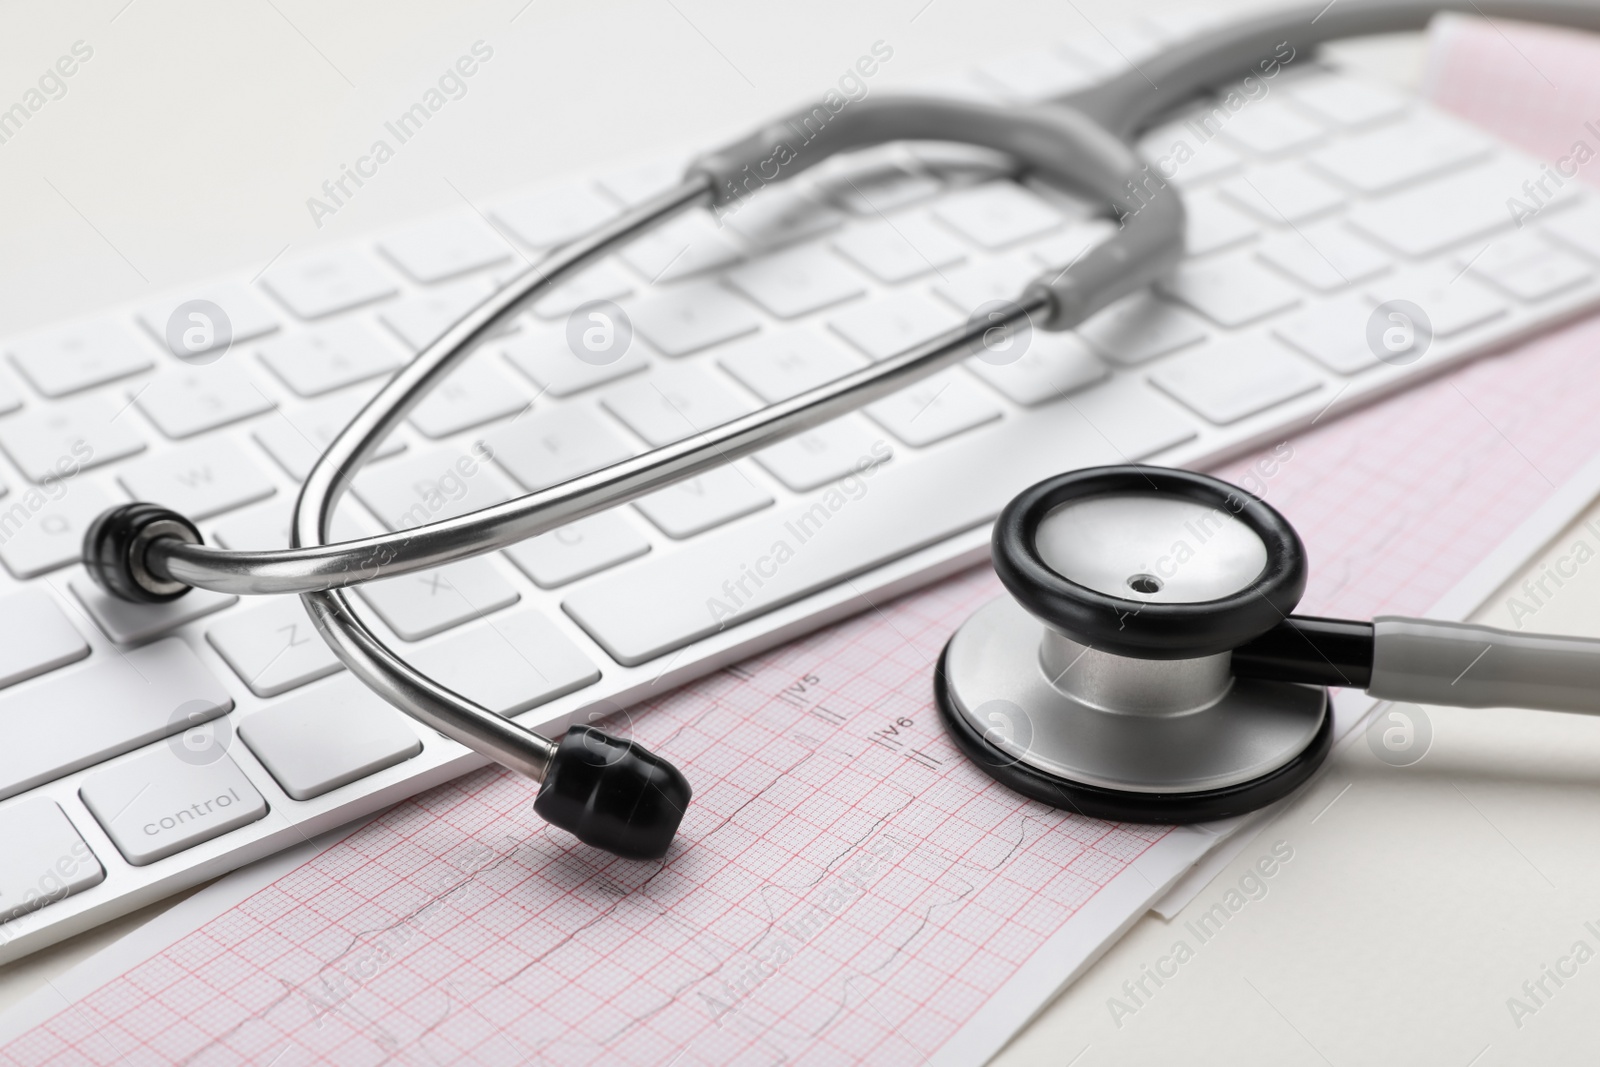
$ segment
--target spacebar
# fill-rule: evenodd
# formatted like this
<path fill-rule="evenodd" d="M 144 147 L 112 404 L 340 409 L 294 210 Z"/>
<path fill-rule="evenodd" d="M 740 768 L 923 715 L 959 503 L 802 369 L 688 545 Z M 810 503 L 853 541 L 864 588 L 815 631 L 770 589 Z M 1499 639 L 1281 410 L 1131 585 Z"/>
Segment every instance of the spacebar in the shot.
<path fill-rule="evenodd" d="M 579 589 L 565 599 L 562 606 L 617 662 L 633 666 L 771 610 L 828 586 L 993 519 L 1014 494 L 1047 476 L 1074 468 L 1118 461 L 1120 457 L 1104 437 L 1078 419 L 1023 417 L 978 434 L 945 443 L 921 462 L 887 466 L 859 478 L 853 495 L 836 486 L 805 502 L 762 513 L 670 553 L 654 557 Z"/>

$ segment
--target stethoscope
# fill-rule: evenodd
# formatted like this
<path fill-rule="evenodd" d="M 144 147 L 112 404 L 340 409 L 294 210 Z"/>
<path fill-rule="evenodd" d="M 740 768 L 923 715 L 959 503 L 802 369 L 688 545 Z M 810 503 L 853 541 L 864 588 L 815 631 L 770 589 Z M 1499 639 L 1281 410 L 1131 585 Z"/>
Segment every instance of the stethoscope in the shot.
<path fill-rule="evenodd" d="M 1436 10 L 1459 9 L 1583 27 L 1600 27 L 1600 10 L 1581 0 L 1464 0 L 1460 3 L 1349 0 L 1257 16 L 1187 41 L 1115 78 L 1041 106 L 1003 107 L 947 100 L 876 96 L 850 103 L 799 148 L 788 147 L 811 113 L 786 117 L 691 164 L 680 186 L 637 206 L 521 273 L 452 326 L 382 388 L 323 453 L 301 490 L 286 551 L 235 551 L 206 546 L 193 522 L 166 508 L 139 502 L 107 510 L 86 531 L 83 556 L 90 578 L 114 596 L 136 602 L 167 602 L 196 587 L 237 594 L 300 594 L 319 632 L 354 676 L 418 721 L 541 784 L 533 808 L 586 843 L 635 859 L 665 855 L 692 792 L 680 771 L 640 746 L 579 724 L 555 742 L 454 693 L 407 664 L 352 612 L 344 588 L 491 552 L 711 470 L 885 397 L 983 350 L 1001 330 L 1065 330 L 1167 272 L 1184 254 L 1185 215 L 1180 196 L 1129 147 L 1135 133 L 1201 91 L 1278 68 L 1285 44 L 1298 51 L 1341 37 L 1419 29 Z M 451 370 L 551 287 L 693 205 L 726 212 L 759 187 L 784 180 L 838 153 L 892 141 L 957 141 L 1000 151 L 1037 178 L 1106 203 L 1121 222 L 1116 233 L 1071 264 L 1044 272 L 1008 307 L 874 365 L 677 443 L 474 513 L 376 537 L 328 544 L 333 509 L 378 445 Z M 981 609 L 953 636 L 936 673 L 938 705 L 955 741 L 994 777 L 1038 800 L 1105 818 L 1186 823 L 1249 810 L 1285 795 L 1314 772 L 1332 744 L 1326 685 L 1351 685 L 1391 699 L 1600 711 L 1600 656 L 1594 643 L 1393 619 L 1356 623 L 1288 617 L 1304 586 L 1305 554 L 1290 526 L 1263 502 L 1203 475 L 1142 466 L 1068 473 L 1027 490 L 1003 511 L 994 531 L 994 564 L 1011 595 Z M 1171 548 L 1192 523 L 1216 531 L 1181 564 Z M 1448 685 L 1438 684 L 1463 655 L 1477 656 L 1491 648 Z"/>

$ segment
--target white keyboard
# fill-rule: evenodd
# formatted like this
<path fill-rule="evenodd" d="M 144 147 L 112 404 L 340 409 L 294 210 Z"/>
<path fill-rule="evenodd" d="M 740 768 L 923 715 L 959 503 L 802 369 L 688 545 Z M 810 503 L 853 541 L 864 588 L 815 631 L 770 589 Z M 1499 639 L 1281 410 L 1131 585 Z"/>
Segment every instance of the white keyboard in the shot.
<path fill-rule="evenodd" d="M 1308 58 L 1227 119 L 1200 106 L 1146 136 L 1145 153 L 1175 170 L 1189 209 L 1191 258 L 1154 293 L 1137 295 L 1066 335 L 1035 334 L 1023 359 L 1001 367 L 975 361 L 730 467 L 496 554 L 361 588 L 358 599 L 373 625 L 425 671 L 490 708 L 551 730 L 601 716 L 984 558 L 990 519 L 1018 489 L 1063 469 L 1133 460 L 1197 466 L 1245 450 L 1594 307 L 1600 295 L 1600 204 L 1575 183 L 1519 230 L 1504 205 L 1540 165 L 1416 101 L 1314 67 Z M 233 548 L 284 546 L 296 485 L 343 422 L 409 355 L 520 265 L 678 179 L 683 160 L 654 160 L 500 198 L 481 215 L 466 209 L 275 263 L 257 282 L 235 276 L 0 343 L 0 724 L 0 960 L 9 959 L 359 817 L 481 765 L 477 756 L 391 710 L 353 681 L 316 636 L 296 599 L 250 599 L 199 591 L 159 608 L 117 603 L 95 590 L 76 561 L 84 526 L 107 505 L 135 498 L 170 505 L 199 520 L 208 540 Z M 549 297 L 422 404 L 357 481 L 335 531 L 343 537 L 459 515 L 670 442 L 933 337 L 1109 232 L 1081 202 L 1008 178 L 987 155 L 947 147 L 899 146 L 821 168 L 746 205 L 722 225 L 699 213 L 653 234 Z M 1041 49 L 961 78 L 954 90 L 1016 101 L 1056 95 L 1095 76 L 1071 53 Z M 568 350 L 567 315 L 582 300 L 620 302 L 636 334 L 623 358 L 596 367 Z M 1379 361 L 1367 333 L 1374 307 L 1395 298 L 1419 304 L 1432 322 L 1433 344 L 1416 362 Z M 165 340 L 174 308 L 196 298 L 225 309 L 232 346 L 176 359 Z"/>

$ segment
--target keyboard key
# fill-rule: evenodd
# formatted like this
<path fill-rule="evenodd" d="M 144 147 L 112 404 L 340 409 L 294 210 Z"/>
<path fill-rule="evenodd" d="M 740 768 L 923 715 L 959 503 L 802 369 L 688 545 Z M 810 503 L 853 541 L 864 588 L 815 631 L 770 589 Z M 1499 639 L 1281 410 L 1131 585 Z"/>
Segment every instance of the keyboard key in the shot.
<path fill-rule="evenodd" d="M 285 549 L 290 546 L 290 531 L 293 509 L 296 501 L 293 495 L 281 495 L 261 504 L 238 511 L 214 523 L 208 541 L 233 550 L 268 550 Z M 373 524 L 357 516 L 347 496 L 337 506 L 331 533 L 334 542 L 353 540 L 369 536 L 377 531 Z"/>
<path fill-rule="evenodd" d="M 476 449 L 470 455 L 461 450 L 441 448 L 367 468 L 357 475 L 352 491 L 391 530 L 407 529 L 465 514 L 506 501 L 513 494 L 502 478 L 488 466 L 488 456 Z"/>
<path fill-rule="evenodd" d="M 867 361 L 824 335 L 803 328 L 764 334 L 727 346 L 718 356 L 719 365 L 767 403 L 775 403 L 836 379 L 868 365 Z"/>
<path fill-rule="evenodd" d="M 754 454 L 756 462 L 790 489 L 797 492 L 805 492 L 853 474 L 860 474 L 889 460 L 893 453 L 892 447 L 882 433 L 858 417 L 847 415 Z"/>
<path fill-rule="evenodd" d="M 1366 288 L 1374 305 L 1397 299 L 1408 300 L 1422 308 L 1429 318 L 1435 339 L 1444 339 L 1499 318 L 1508 312 L 1508 304 L 1504 298 L 1472 277 L 1445 263 L 1412 270 L 1379 280 Z"/>
<path fill-rule="evenodd" d="M 934 292 L 965 316 L 970 316 L 985 304 L 997 301 L 1015 302 L 1029 285 L 1044 273 L 1032 257 L 1020 256 L 971 265 L 950 272 L 942 283 L 935 286 Z"/>
<path fill-rule="evenodd" d="M 525 417 L 485 435 L 484 442 L 498 463 L 527 491 L 537 490 L 619 462 L 634 454 L 634 449 L 593 411 L 575 406 L 565 406 Z"/>
<path fill-rule="evenodd" d="M 419 640 L 517 603 L 519 594 L 487 558 L 471 558 L 433 569 L 369 583 L 357 587 L 357 592 L 398 636 L 407 641 Z"/>
<path fill-rule="evenodd" d="M 1135 378 L 1113 379 L 1071 397 L 1070 408 L 1087 422 L 1107 445 L 1115 451 L 1122 463 L 1138 462 L 1196 437 L 1195 427 L 1175 405 Z"/>
<path fill-rule="evenodd" d="M 0 446 L 26 477 L 37 484 L 60 478 L 143 451 L 145 444 L 128 418 L 119 418 L 123 410 L 105 396 L 91 395 L 26 410 L 0 420 Z"/>
<path fill-rule="evenodd" d="M 207 764 L 181 758 L 172 748 L 159 745 L 129 760 L 100 769 L 85 777 L 79 795 L 123 856 L 133 866 L 147 865 L 261 819 L 268 812 L 266 802 L 231 758 L 223 754 Z"/>
<path fill-rule="evenodd" d="M 650 543 L 627 518 L 615 511 L 608 510 L 506 548 L 505 553 L 535 584 L 544 589 L 555 588 L 643 555 L 650 550 Z"/>
<path fill-rule="evenodd" d="M 1102 243 L 1117 232 L 1117 226 L 1105 220 L 1092 219 L 1071 223 L 1062 231 L 1029 246 L 1029 254 L 1040 266 L 1057 270 L 1067 268 L 1076 263 L 1092 248 Z"/>
<path fill-rule="evenodd" d="M 0 857 L 0 922 L 18 917 L 103 882 L 105 870 L 57 804 L 45 797 L 36 795 L 0 809 L 0 837 L 7 845 Z"/>
<path fill-rule="evenodd" d="M 1142 136 L 1138 143 L 1139 154 L 1150 162 L 1153 180 L 1144 193 L 1143 200 L 1158 194 L 1168 180 L 1183 186 L 1197 184 L 1240 169 L 1244 158 L 1220 139 L 1210 135 L 1200 136 L 1183 121 L 1160 126 Z"/>
<path fill-rule="evenodd" d="M 0 599 L 0 687 L 5 687 L 50 671 L 88 656 L 88 645 L 62 612 L 54 598 L 41 589 L 34 588 L 15 592 Z M 5 901 L 0 897 L 0 908 Z"/>
<path fill-rule="evenodd" d="M 155 503 L 171 508 L 193 520 L 201 520 L 272 495 L 276 487 L 234 442 L 226 438 L 212 438 L 194 442 L 141 459 L 121 468 L 117 478 L 133 499 Z"/>
<path fill-rule="evenodd" d="M 991 250 L 1001 249 L 1044 234 L 1060 226 L 1065 221 L 1062 213 L 1035 194 L 1010 181 L 998 181 L 950 194 L 939 201 L 932 210 L 937 219 L 974 243 Z"/>
<path fill-rule="evenodd" d="M 1561 244 L 1579 252 L 1592 260 L 1600 261 L 1600 202 L 1589 196 L 1573 209 L 1564 212 L 1560 215 L 1558 224 L 1545 231 L 1546 236 Z"/>
<path fill-rule="evenodd" d="M 379 315 L 380 320 L 413 352 L 420 352 L 487 297 L 496 287 L 490 279 L 479 277 L 460 280 L 389 305 Z"/>
<path fill-rule="evenodd" d="M 411 425 L 428 437 L 438 439 L 499 419 L 510 417 L 528 408 L 531 403 L 518 386 L 488 360 L 488 353 L 477 353 L 438 384 L 408 417 Z"/>
<path fill-rule="evenodd" d="M 555 398 L 565 397 L 644 369 L 649 363 L 646 344 L 635 336 L 625 351 L 608 363 L 594 364 L 578 358 L 574 353 L 564 330 L 540 330 L 526 332 L 506 343 L 502 349 L 505 357 L 544 391 Z"/>
<path fill-rule="evenodd" d="M 1337 290 L 1373 278 L 1388 269 L 1392 262 L 1390 257 L 1337 222 L 1302 228 L 1277 236 L 1264 243 L 1256 252 L 1260 258 L 1306 286 L 1322 292 Z"/>
<path fill-rule="evenodd" d="M 915 214 L 886 219 L 851 228 L 833 240 L 833 247 L 883 283 L 899 283 L 959 263 L 967 254 L 964 246 L 925 215 Z"/>
<path fill-rule="evenodd" d="M 312 330 L 294 333 L 270 340 L 260 347 L 260 357 L 272 371 L 301 397 L 312 397 L 395 371 L 406 362 L 405 356 L 359 321 L 347 318 Z"/>
<path fill-rule="evenodd" d="M 1158 285 L 1161 290 L 1223 327 L 1238 327 L 1291 308 L 1301 302 L 1299 292 L 1286 281 L 1238 253 L 1224 258 L 1185 262 Z"/>
<path fill-rule="evenodd" d="M 479 217 L 464 214 L 429 219 L 388 234 L 378 242 L 379 250 L 411 278 L 422 283 L 433 283 L 507 261 L 511 251 L 505 240 Z"/>
<path fill-rule="evenodd" d="M 87 666 L 56 675 L 0 696 L 0 721 L 7 723 L 8 743 L 0 748 L 0 798 L 13 796 L 35 786 L 131 750 L 152 741 L 171 736 L 224 713 L 232 708 L 232 699 L 182 640 L 173 638 L 122 653 L 104 656 Z"/>
<path fill-rule="evenodd" d="M 138 643 L 167 633 L 186 623 L 231 606 L 239 600 L 237 596 L 197 588 L 175 600 L 157 604 L 133 603 L 109 595 L 85 577 L 73 577 L 68 581 L 69 588 L 106 636 L 118 644 Z"/>
<path fill-rule="evenodd" d="M 727 265 L 739 260 L 740 253 L 709 214 L 702 211 L 690 211 L 631 241 L 619 254 L 620 258 L 652 284 L 664 284 Z"/>
<path fill-rule="evenodd" d="M 234 363 L 215 363 L 209 365 L 165 372 L 151 379 L 146 386 L 131 393 L 140 409 L 168 438 L 181 439 L 271 410 L 275 405 Z"/>
<path fill-rule="evenodd" d="M 394 283 L 365 253 L 352 249 L 327 251 L 274 266 L 262 277 L 262 286 L 301 319 L 315 319 L 391 296 L 396 290 Z"/>
<path fill-rule="evenodd" d="M 928 445 L 971 428 L 999 418 L 1002 413 L 975 383 L 954 369 L 942 372 L 867 406 L 866 414 L 904 443 L 914 446 Z"/>
<path fill-rule="evenodd" d="M 882 160 L 867 166 L 848 167 L 836 178 L 819 179 L 818 192 L 828 202 L 844 209 L 854 215 L 879 218 L 885 213 L 933 196 L 941 189 L 940 183 L 932 177 L 906 169 L 891 160 Z M 868 153 L 863 152 L 855 158 L 857 162 Z"/>
<path fill-rule="evenodd" d="M 1224 138 L 1256 155 L 1267 156 L 1279 155 L 1309 146 L 1325 138 L 1324 129 L 1320 123 L 1281 100 L 1268 98 L 1253 101 L 1239 111 L 1230 114 L 1219 108 L 1214 114 L 1219 116 L 1214 126 Z"/>
<path fill-rule="evenodd" d="M 15 578 L 28 579 L 77 561 L 81 558 L 82 541 L 87 528 L 99 514 L 117 502 L 97 484 L 81 479 L 50 482 L 38 497 L 29 492 L 18 499 L 23 509 L 19 514 L 16 504 L 0 510 L 0 559 Z"/>
<path fill-rule="evenodd" d="M 635 329 L 657 349 L 669 356 L 681 356 L 752 332 L 759 328 L 759 320 L 745 304 L 713 280 L 687 284 L 635 302 L 627 309 Z"/>
<path fill-rule="evenodd" d="M 548 295 L 531 305 L 534 315 L 542 319 L 556 319 L 565 317 L 582 304 L 598 300 L 617 300 L 630 293 L 634 287 L 633 282 L 609 259 L 588 268 L 550 290 Z"/>
<path fill-rule="evenodd" d="M 151 351 L 120 320 L 96 318 L 10 342 L 5 348 L 12 362 L 34 388 L 46 397 L 59 397 L 150 369 L 153 365 Z"/>
<path fill-rule="evenodd" d="M 964 324 L 963 317 L 947 306 L 917 292 L 904 292 L 849 309 L 829 320 L 828 326 L 872 360 L 882 360 L 930 340 Z"/>
<path fill-rule="evenodd" d="M 166 340 L 168 320 L 181 305 L 191 300 L 206 300 L 220 307 L 228 319 L 229 332 L 214 331 L 212 335 L 213 346 L 225 343 L 234 344 L 253 339 L 277 329 L 278 321 L 275 312 L 252 290 L 237 282 L 227 282 L 181 294 L 172 294 L 141 309 L 138 315 L 140 321 L 164 351 L 171 351 Z M 197 355 L 207 349 L 196 348 L 185 351 L 184 355 Z"/>
<path fill-rule="evenodd" d="M 1525 231 L 1508 239 L 1495 243 L 1471 261 L 1470 271 L 1510 295 L 1526 302 L 1538 302 L 1590 281 L 1594 273 L 1590 264 L 1569 252 L 1552 246 L 1541 234 Z"/>
<path fill-rule="evenodd" d="M 1322 380 L 1272 337 L 1245 337 L 1219 341 L 1197 351 L 1176 356 L 1151 374 L 1152 382 L 1208 420 L 1222 426 L 1320 388 Z"/>
<path fill-rule="evenodd" d="M 659 367 L 649 378 L 635 379 L 612 388 L 602 396 L 602 405 L 653 447 L 669 444 L 720 425 L 755 409 L 755 405 L 726 386 L 701 367 L 690 365 Z"/>
<path fill-rule="evenodd" d="M 1493 148 L 1487 138 L 1456 121 L 1435 115 L 1410 119 L 1338 140 L 1310 154 L 1309 160 L 1317 169 L 1361 193 L 1372 195 L 1389 192 L 1430 176 L 1453 172 L 1488 155 Z M 1506 191 L 1495 200 L 1495 208 L 1503 214 Z M 1520 182 L 1506 187 L 1508 191 L 1520 188 Z"/>
<path fill-rule="evenodd" d="M 1327 368 L 1341 374 L 1352 375 L 1381 366 L 1369 343 L 1367 335 L 1368 324 L 1377 303 L 1364 295 L 1348 294 L 1337 300 L 1318 304 L 1278 324 L 1273 331 L 1275 336 Z"/>
<path fill-rule="evenodd" d="M 1221 191 L 1229 200 L 1261 221 L 1273 224 L 1297 224 L 1342 207 L 1346 200 L 1345 194 L 1336 186 L 1318 177 L 1300 162 L 1283 162 L 1252 169 L 1247 174 L 1228 180 L 1221 185 Z"/>
<path fill-rule="evenodd" d="M 249 715 L 239 725 L 239 735 L 287 795 L 298 801 L 310 800 L 419 755 L 423 747 L 408 718 L 351 676 L 343 676 L 323 686 Z"/>
<path fill-rule="evenodd" d="M 633 505 L 667 536 L 682 540 L 773 504 L 772 497 L 760 487 L 737 465 L 727 465 L 712 470 L 703 475 L 682 481 L 637 500 Z"/>
<path fill-rule="evenodd" d="M 1413 259 L 1431 256 L 1450 247 L 1470 241 L 1481 242 L 1495 234 L 1512 229 L 1514 220 L 1505 207 L 1506 191 L 1520 186 L 1504 183 L 1514 176 L 1505 168 L 1487 167 L 1448 177 L 1379 201 L 1358 204 L 1349 214 L 1351 224 L 1381 244 Z"/>
<path fill-rule="evenodd" d="M 1077 333 L 1103 358 L 1120 366 L 1132 366 L 1200 342 L 1206 338 L 1206 330 L 1197 320 L 1179 308 L 1146 292 L 1139 292 L 1124 298 L 1091 317 L 1077 328 Z"/>
<path fill-rule="evenodd" d="M 778 185 L 735 205 L 723 209 L 722 223 L 741 237 L 754 249 L 767 250 L 821 235 L 840 226 L 845 219 L 842 213 L 820 202 L 795 186 Z"/>
<path fill-rule="evenodd" d="M 455 692 L 502 715 L 513 715 L 594 683 L 601 675 L 584 654 L 543 615 L 529 609 L 489 620 L 416 650 L 411 657 L 420 670 Z"/>
<path fill-rule="evenodd" d="M 309 404 L 293 409 L 279 408 L 271 419 L 265 420 L 253 429 L 253 437 L 296 482 L 304 481 L 319 457 L 372 395 L 367 389 L 357 389 L 323 397 Z M 404 440 L 391 436 L 381 443 L 373 459 L 383 459 L 400 453 L 406 446 Z"/>
<path fill-rule="evenodd" d="M 757 258 L 728 272 L 726 279 L 729 284 L 775 317 L 791 318 L 848 300 L 865 292 L 864 285 L 842 261 L 821 246 L 805 246 Z"/>
<path fill-rule="evenodd" d="M 317 631 L 298 596 L 271 596 L 224 619 L 206 631 L 207 640 L 255 695 L 262 697 L 273 697 L 343 669 L 343 665 Z"/>
<path fill-rule="evenodd" d="M 0 415 L 15 411 L 22 406 L 22 399 L 15 385 L 7 377 L 0 377 Z"/>
<path fill-rule="evenodd" d="M 677 156 L 670 156 L 610 169 L 600 174 L 595 181 L 599 188 L 625 206 L 631 207 L 676 188 L 682 182 L 685 169 L 685 160 Z"/>
<path fill-rule="evenodd" d="M 491 213 L 494 219 L 529 247 L 540 250 L 559 246 L 583 235 L 618 214 L 617 208 L 598 193 L 584 185 L 572 184 L 525 194 L 497 206 Z"/>
<path fill-rule="evenodd" d="M 1016 403 L 1031 406 L 1059 399 L 1101 380 L 1107 375 L 1107 367 L 1080 338 L 1068 332 L 1048 333 L 1034 329 L 1023 356 L 1010 363 L 992 364 L 980 358 L 967 359 L 965 366 L 980 378 Z"/>
<path fill-rule="evenodd" d="M 1369 81 L 1330 74 L 1299 79 L 1286 86 L 1285 90 L 1294 102 L 1327 122 L 1348 127 L 1357 127 L 1372 124 L 1402 115 L 1408 108 L 1408 101 L 1400 94 Z"/>
<path fill-rule="evenodd" d="M 1203 255 L 1222 250 L 1255 238 L 1260 232 L 1259 224 L 1221 199 L 1214 191 L 1207 189 L 1189 193 L 1185 198 L 1186 220 L 1186 250 L 1191 255 Z"/>

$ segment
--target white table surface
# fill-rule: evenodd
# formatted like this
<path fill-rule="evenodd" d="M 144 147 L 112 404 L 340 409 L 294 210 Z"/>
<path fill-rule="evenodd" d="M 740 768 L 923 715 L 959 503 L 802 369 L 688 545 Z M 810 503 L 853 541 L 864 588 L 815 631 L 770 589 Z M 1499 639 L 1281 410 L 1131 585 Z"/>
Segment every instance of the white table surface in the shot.
<path fill-rule="evenodd" d="M 0 98 L 16 93 L 80 39 L 95 55 L 0 154 L 0 336 L 227 270 L 258 269 L 279 255 L 525 183 L 717 140 L 817 91 L 880 38 L 896 49 L 879 85 L 920 78 L 1086 29 L 1115 16 L 1174 9 L 1133 0 L 818 0 L 782 6 L 723 0 L 508 0 L 498 3 L 116 0 L 71 5 L 37 0 L 7 3 L 0 43 Z M 1582 938 L 1599 953 L 1600 900 L 1600 722 L 1532 713 L 1452 711 L 1435 714 L 1433 749 L 1413 768 L 1383 765 L 1360 737 L 1336 751 L 1326 772 L 1171 923 L 1147 916 L 1001 1054 L 1001 1064 L 1217 1063 L 1567 1063 L 1588 1052 L 1600 995 L 1600 959 L 1586 963 L 1518 1027 L 1505 1003 Z M 319 231 L 304 203 L 449 64 L 480 38 L 496 50 L 462 100 L 454 101 Z M 0 969 L 0 1007 L 10 1005 L 147 917 L 147 910 Z M 1187 930 L 1280 841 L 1294 856 L 1204 945 Z M 1600 634 L 1600 566 L 1583 570 L 1537 618 L 1543 628 Z M 1415 82 L 1422 54 L 1416 37 L 1339 48 L 1339 60 L 1403 84 Z M 1137 1002 L 1125 990 L 1184 938 L 1194 954 Z M 1138 1010 L 1114 1018 L 1110 997 Z"/>

